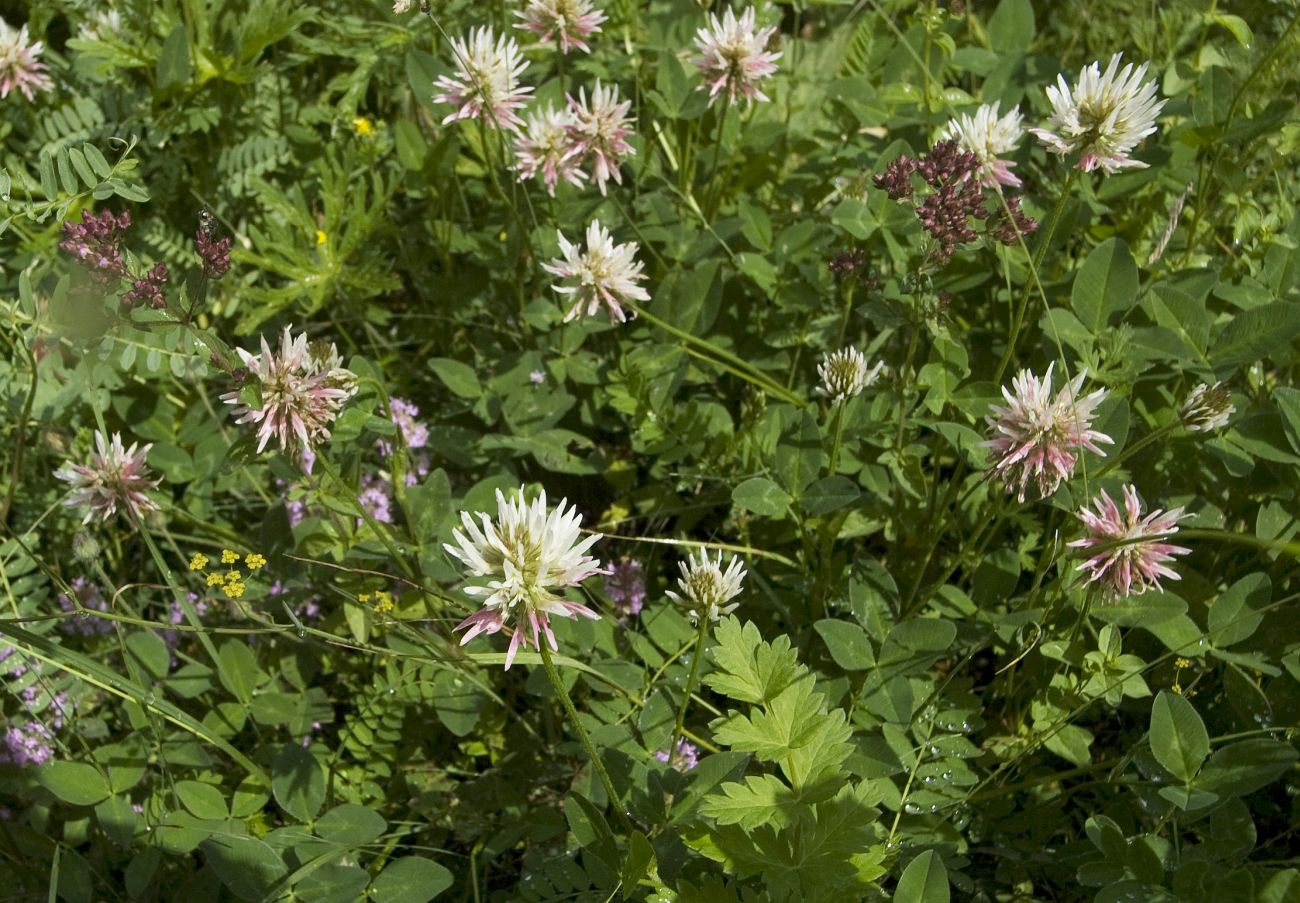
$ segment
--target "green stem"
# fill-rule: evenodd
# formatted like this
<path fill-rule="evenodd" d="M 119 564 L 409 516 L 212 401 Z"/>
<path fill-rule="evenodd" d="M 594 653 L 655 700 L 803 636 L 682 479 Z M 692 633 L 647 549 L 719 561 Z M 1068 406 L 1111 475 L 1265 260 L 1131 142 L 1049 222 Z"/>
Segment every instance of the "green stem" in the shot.
<path fill-rule="evenodd" d="M 673 734 L 668 749 L 669 764 L 671 765 L 676 754 L 677 747 L 682 735 L 686 713 L 699 676 L 700 663 L 703 656 L 703 648 L 710 624 L 707 611 L 701 613 L 690 673 L 683 698 L 677 714 Z"/>
<path fill-rule="evenodd" d="M 1122 450 L 1118 455 L 1109 459 L 1095 475 L 1095 479 L 1100 479 L 1143 448 L 1168 435 L 1180 426 L 1179 421 L 1158 428 L 1131 445 Z"/>
<path fill-rule="evenodd" d="M 837 471 L 838 460 L 841 443 L 843 422 L 843 411 L 848 399 L 839 401 L 836 405 L 833 428 L 833 435 L 827 476 L 833 476 Z"/>
<path fill-rule="evenodd" d="M 629 834 L 635 830 L 627 814 L 623 809 L 608 773 L 598 756 L 572 702 L 570 695 L 562 682 L 553 662 L 551 650 L 545 641 L 538 644 L 542 660 L 549 679 L 564 707 L 569 719 L 585 750 L 589 760 L 596 772 L 608 797 L 609 803 L 624 830 Z"/>
<path fill-rule="evenodd" d="M 844 281 L 844 312 L 837 342 L 837 347 L 843 347 L 851 318 L 852 308 L 852 302 L 855 285 L 855 277 L 851 275 Z"/>
<path fill-rule="evenodd" d="M 1038 272 L 1043 262 L 1076 179 L 1078 170 L 1071 168 L 1053 209 L 1044 227 L 1041 241 L 1031 260 L 1031 279 L 1027 281 L 1018 305 L 1014 313 L 1006 348 L 997 368 L 993 382 L 999 385 L 1008 364 L 1014 354 L 1034 284 L 1038 282 Z"/>

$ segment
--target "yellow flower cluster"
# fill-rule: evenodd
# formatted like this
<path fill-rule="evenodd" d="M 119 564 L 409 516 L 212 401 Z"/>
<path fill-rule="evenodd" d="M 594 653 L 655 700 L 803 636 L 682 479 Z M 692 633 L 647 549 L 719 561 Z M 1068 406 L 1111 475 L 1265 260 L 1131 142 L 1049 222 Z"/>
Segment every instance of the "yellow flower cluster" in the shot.
<path fill-rule="evenodd" d="M 243 572 L 235 567 L 224 571 L 214 570 L 205 574 L 207 588 L 220 587 L 226 596 L 231 599 L 240 599 L 247 590 Z M 244 565 L 251 571 L 256 571 L 267 565 L 267 560 L 261 553 L 251 552 L 242 556 Z M 195 553 L 189 563 L 189 571 L 203 571 L 209 564 L 209 559 L 201 553 Z M 224 565 L 236 564 L 241 560 L 241 554 L 235 550 L 223 549 L 220 556 L 220 563 Z"/>
<path fill-rule="evenodd" d="M 367 117 L 362 116 L 353 119 L 353 124 L 355 132 L 358 136 L 367 137 L 372 136 L 375 131 L 373 122 Z"/>
<path fill-rule="evenodd" d="M 377 591 L 373 593 L 358 593 L 357 600 L 362 603 L 369 603 L 373 596 L 374 602 L 374 608 L 377 613 L 388 613 L 395 610 L 395 604 L 391 593 L 384 591 Z"/>

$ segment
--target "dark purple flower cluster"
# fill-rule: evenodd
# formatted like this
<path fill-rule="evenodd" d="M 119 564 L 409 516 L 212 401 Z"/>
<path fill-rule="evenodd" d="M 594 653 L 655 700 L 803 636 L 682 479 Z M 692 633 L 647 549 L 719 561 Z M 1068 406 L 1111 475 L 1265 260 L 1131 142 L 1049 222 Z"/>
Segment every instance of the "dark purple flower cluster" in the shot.
<path fill-rule="evenodd" d="M 838 252 L 832 256 L 827 265 L 832 274 L 838 279 L 842 279 L 852 276 L 865 268 L 867 260 L 865 252 L 860 248 Z"/>
<path fill-rule="evenodd" d="M 154 309 L 164 309 L 166 305 L 162 287 L 169 280 L 169 272 L 165 263 L 159 262 L 143 276 L 135 280 L 132 288 L 122 295 L 122 304 L 129 308 L 141 305 L 147 305 Z"/>
<path fill-rule="evenodd" d="M 215 229 L 202 222 L 195 237 L 195 249 L 200 258 L 202 271 L 210 279 L 220 279 L 229 271 L 231 263 L 230 257 L 231 237 L 215 240 Z"/>
<path fill-rule="evenodd" d="M 87 210 L 82 212 L 82 223 L 64 222 L 62 226 L 63 239 L 58 245 L 86 267 L 94 280 L 106 285 L 126 276 L 126 268 L 121 255 L 121 236 L 131 225 L 129 210 L 115 216 L 110 210 L 105 210 L 99 218 Z"/>
<path fill-rule="evenodd" d="M 1021 211 L 1019 197 L 987 193 L 978 176 L 980 162 L 976 155 L 962 149 L 957 141 L 942 141 L 935 144 L 927 156 L 917 159 L 903 155 L 887 165 L 885 172 L 874 177 L 874 183 L 894 200 L 913 202 L 919 220 L 937 243 L 931 255 L 939 265 L 946 264 L 960 245 L 977 240 L 980 235 L 973 221 L 983 220 L 985 233 L 993 240 L 1006 244 L 1014 244 L 1021 235 L 1033 233 L 1038 223 Z M 920 176 L 929 189 L 917 204 L 912 183 L 912 175 Z"/>

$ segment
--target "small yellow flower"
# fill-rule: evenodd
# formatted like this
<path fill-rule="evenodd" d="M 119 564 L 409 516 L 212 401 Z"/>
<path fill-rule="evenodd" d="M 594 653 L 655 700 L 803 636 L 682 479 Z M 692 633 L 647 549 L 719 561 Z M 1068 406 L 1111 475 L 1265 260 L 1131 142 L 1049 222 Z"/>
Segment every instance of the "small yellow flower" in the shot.
<path fill-rule="evenodd" d="M 240 555 L 235 551 L 226 549 L 221 552 L 221 564 L 229 564 L 239 561 Z"/>
<path fill-rule="evenodd" d="M 189 564 L 189 571 L 200 571 L 206 567 L 209 561 L 207 557 L 201 553 L 195 553 Z"/>
<path fill-rule="evenodd" d="M 324 245 L 328 238 L 327 233 L 318 229 L 315 234 L 316 244 L 317 246 Z"/>
<path fill-rule="evenodd" d="M 1178 657 L 1175 661 L 1176 668 L 1181 669 L 1189 668 L 1192 664 L 1189 659 L 1182 657 Z"/>
<path fill-rule="evenodd" d="M 251 570 L 255 571 L 266 565 L 266 560 L 264 556 L 259 553 L 249 553 L 244 560 L 245 565 Z"/>
<path fill-rule="evenodd" d="M 378 613 L 385 613 L 393 611 L 395 607 L 390 593 L 383 591 L 379 591 L 375 593 L 375 611 Z"/>
<path fill-rule="evenodd" d="M 207 575 L 207 586 L 211 587 L 220 585 L 224 583 L 225 579 L 224 575 L 218 572 L 212 572 Z"/>
<path fill-rule="evenodd" d="M 370 593 L 360 593 L 357 597 L 357 601 L 364 603 L 369 602 L 370 598 L 371 598 Z"/>
<path fill-rule="evenodd" d="M 236 583 L 242 580 L 242 573 L 236 569 L 231 569 L 225 574 L 224 581 L 228 583 L 234 582 Z"/>
<path fill-rule="evenodd" d="M 367 137 L 373 135 L 375 130 L 372 122 L 369 118 L 362 116 L 353 119 L 353 124 L 356 134 L 360 136 Z"/>
<path fill-rule="evenodd" d="M 246 587 L 242 582 L 234 581 L 229 581 L 224 586 L 224 591 L 229 598 L 234 599 L 238 599 L 244 594 Z"/>
<path fill-rule="evenodd" d="M 1176 683 L 1171 686 L 1171 691 L 1182 696 L 1183 693 L 1183 689 L 1181 685 Z"/>

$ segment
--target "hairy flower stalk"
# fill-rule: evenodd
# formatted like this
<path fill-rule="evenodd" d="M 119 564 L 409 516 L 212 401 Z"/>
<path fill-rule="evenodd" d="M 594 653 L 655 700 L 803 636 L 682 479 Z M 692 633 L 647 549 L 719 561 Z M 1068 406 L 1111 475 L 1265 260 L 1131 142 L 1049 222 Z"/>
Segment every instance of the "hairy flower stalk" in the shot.
<path fill-rule="evenodd" d="M 519 85 L 519 77 L 528 65 L 514 39 L 506 35 L 497 36 L 489 26 L 471 30 L 468 38 L 452 38 L 451 43 L 457 66 L 454 75 L 438 77 L 434 85 L 442 91 L 434 96 L 434 101 L 453 105 L 456 109 L 442 120 L 444 124 L 462 119 L 478 119 L 489 126 L 515 131 L 523 124 L 515 111 L 522 108 L 532 87 Z"/>
<path fill-rule="evenodd" d="M 940 135 L 942 140 L 955 140 L 965 150 L 976 155 L 980 164 L 979 172 L 982 183 L 990 188 L 1000 185 L 1016 187 L 1021 186 L 1021 180 L 1010 171 L 1017 164 L 1001 157 L 1016 150 L 1024 133 L 1019 106 L 1014 108 L 1004 116 L 999 117 L 999 102 L 981 105 L 973 115 L 963 113 L 950 121 Z"/>
<path fill-rule="evenodd" d="M 883 362 L 877 362 L 874 367 L 869 367 L 865 356 L 855 348 L 847 347 L 827 355 L 818 367 L 820 383 L 816 390 L 818 394 L 830 398 L 831 402 L 841 403 L 858 394 L 874 383 L 884 366 Z"/>
<path fill-rule="evenodd" d="M 289 325 L 282 332 L 278 351 L 274 353 L 263 335 L 260 356 L 237 348 L 239 355 L 249 372 L 257 381 L 255 398 L 245 399 L 247 388 L 222 394 L 221 400 L 236 407 L 237 423 L 259 423 L 257 452 L 262 452 L 274 436 L 285 454 L 296 454 L 305 461 L 315 445 L 328 439 L 331 425 L 344 404 L 357 391 L 356 375 L 343 367 L 336 346 L 322 342 L 309 344 L 305 333 L 295 337 Z"/>
<path fill-rule="evenodd" d="M 466 594 L 484 597 L 483 607 L 459 623 L 455 630 L 467 629 L 462 646 L 480 633 L 496 633 L 510 623 L 514 629 L 504 664 L 508 671 L 519 648 L 539 648 L 542 634 L 553 650 L 559 651 L 549 620 L 550 616 L 600 618 L 597 613 L 552 591 L 577 585 L 592 575 L 605 573 L 599 561 L 586 553 L 602 536 L 597 533 L 581 538 L 581 515 L 564 500 L 552 511 L 547 508 L 545 490 L 529 505 L 522 488 L 509 500 L 497 490 L 498 511 L 495 520 L 485 513 L 461 512 L 462 530 L 453 531 L 454 544 L 445 544 L 446 551 L 465 565 L 471 578 L 489 578 L 486 584 L 467 587 Z"/>
<path fill-rule="evenodd" d="M 15 29 L 0 18 L 0 98 L 6 98 L 14 90 L 20 91 L 29 102 L 34 100 L 35 93 L 53 90 L 53 83 L 47 73 L 47 65 L 39 60 L 44 48 L 43 42 L 30 40 L 27 24 Z"/>
<path fill-rule="evenodd" d="M 693 61 L 704 79 L 701 89 L 708 89 L 710 106 L 721 96 L 726 96 L 731 103 L 741 99 L 765 101 L 770 100 L 759 87 L 759 82 L 775 73 L 781 52 L 770 52 L 766 48 L 777 31 L 775 26 L 757 28 L 755 8 L 749 7 L 737 18 L 733 9 L 727 9 L 720 20 L 716 14 L 709 14 L 707 25 L 699 29 L 695 41 L 698 55 Z"/>
<path fill-rule="evenodd" d="M 137 523 L 145 513 L 158 510 L 158 505 L 146 495 L 146 491 L 158 487 L 160 479 L 150 477 L 145 459 L 152 445 L 124 447 L 120 433 L 113 433 L 111 439 L 99 431 L 94 431 L 95 447 L 89 466 L 70 462 L 55 471 L 54 477 L 69 482 L 71 489 L 64 505 L 86 509 L 83 524 L 96 520 L 105 523 L 121 511 Z"/>
<path fill-rule="evenodd" d="M 1190 553 L 1191 549 L 1166 543 L 1161 539 L 1178 532 L 1178 522 L 1187 516 L 1180 507 L 1165 512 L 1158 508 L 1144 516 L 1136 488 L 1127 484 L 1123 487 L 1124 509 L 1123 513 L 1104 489 L 1094 501 L 1095 512 L 1085 507 L 1076 513 L 1089 535 L 1069 543 L 1069 547 L 1094 550 L 1075 570 L 1089 572 L 1088 582 L 1101 588 L 1104 600 L 1113 601 L 1144 593 L 1149 589 L 1161 589 L 1160 577 L 1179 580 L 1179 575 L 1166 565 L 1176 556 Z"/>
<path fill-rule="evenodd" d="M 586 249 L 581 251 L 577 245 L 566 240 L 562 233 L 557 232 L 562 256 L 542 265 L 544 270 L 565 280 L 573 280 L 570 284 L 553 286 L 555 292 L 572 296 L 573 303 L 563 319 L 567 322 L 582 316 L 594 316 L 603 306 L 612 321 L 625 322 L 628 318 L 621 304 L 628 301 L 649 301 L 648 291 L 636 284 L 646 278 L 642 271 L 644 265 L 633 257 L 640 248 L 635 242 L 615 244 L 610 233 L 595 219 L 588 225 Z"/>
<path fill-rule="evenodd" d="M 1012 391 L 1002 388 L 1007 407 L 991 406 L 992 415 L 985 418 L 994 435 L 981 444 L 992 451 L 993 474 L 1003 479 L 1008 491 L 1015 491 L 1019 502 L 1023 502 L 1030 479 L 1036 482 L 1041 496 L 1048 497 L 1072 474 L 1082 449 L 1105 456 L 1096 443 L 1114 444 L 1110 437 L 1091 428 L 1096 409 L 1107 393 L 1103 388 L 1081 398 L 1079 394 L 1086 376 L 1086 369 L 1064 385 L 1055 397 L 1051 396 L 1053 363 L 1041 381 L 1027 368 L 1012 380 Z"/>
<path fill-rule="evenodd" d="M 531 112 L 528 116 L 523 134 L 515 142 L 516 168 L 520 182 L 540 175 L 549 195 L 553 196 L 561 178 L 580 188 L 587 176 L 581 168 L 581 151 L 572 134 L 575 119 L 570 109 L 555 110 L 549 103 L 543 110 Z"/>
<path fill-rule="evenodd" d="M 568 96 L 573 121 L 568 127 L 576 156 L 584 164 L 590 164 L 593 178 L 602 195 L 606 194 L 606 183 L 612 178 L 618 184 L 622 183 L 620 165 L 624 159 L 635 154 L 635 150 L 626 139 L 634 133 L 628 115 L 632 101 L 620 99 L 617 85 L 605 86 L 598 79 L 589 99 L 584 88 L 580 88 L 578 100 Z"/>
<path fill-rule="evenodd" d="M 529 0 L 524 10 L 516 12 L 516 16 L 524 20 L 514 28 L 530 31 L 543 44 L 555 44 L 562 53 L 567 54 L 571 47 L 585 52 L 591 52 L 584 39 L 601 30 L 599 25 L 608 19 L 604 13 L 594 8 L 590 0 Z"/>
<path fill-rule="evenodd" d="M 1192 390 L 1180 408 L 1180 416 L 1183 424 L 1190 432 L 1214 432 L 1226 426 L 1236 407 L 1230 403 L 1230 390 L 1221 382 L 1217 382 L 1212 386 L 1202 383 Z"/>
<path fill-rule="evenodd" d="M 1100 169 L 1109 174 L 1128 168 L 1143 168 L 1148 165 L 1128 156 L 1140 141 L 1156 131 L 1156 119 L 1167 101 L 1158 98 L 1155 80 L 1144 83 L 1149 64 L 1145 63 L 1135 69 L 1131 63 L 1119 69 L 1122 54 L 1116 53 L 1103 74 L 1097 61 L 1081 70 L 1077 85 L 1072 90 L 1062 75 L 1058 76 L 1058 84 L 1045 89 L 1054 110 L 1045 128 L 1029 129 L 1050 152 L 1060 155 L 1079 153 L 1076 168 L 1085 171 Z"/>

